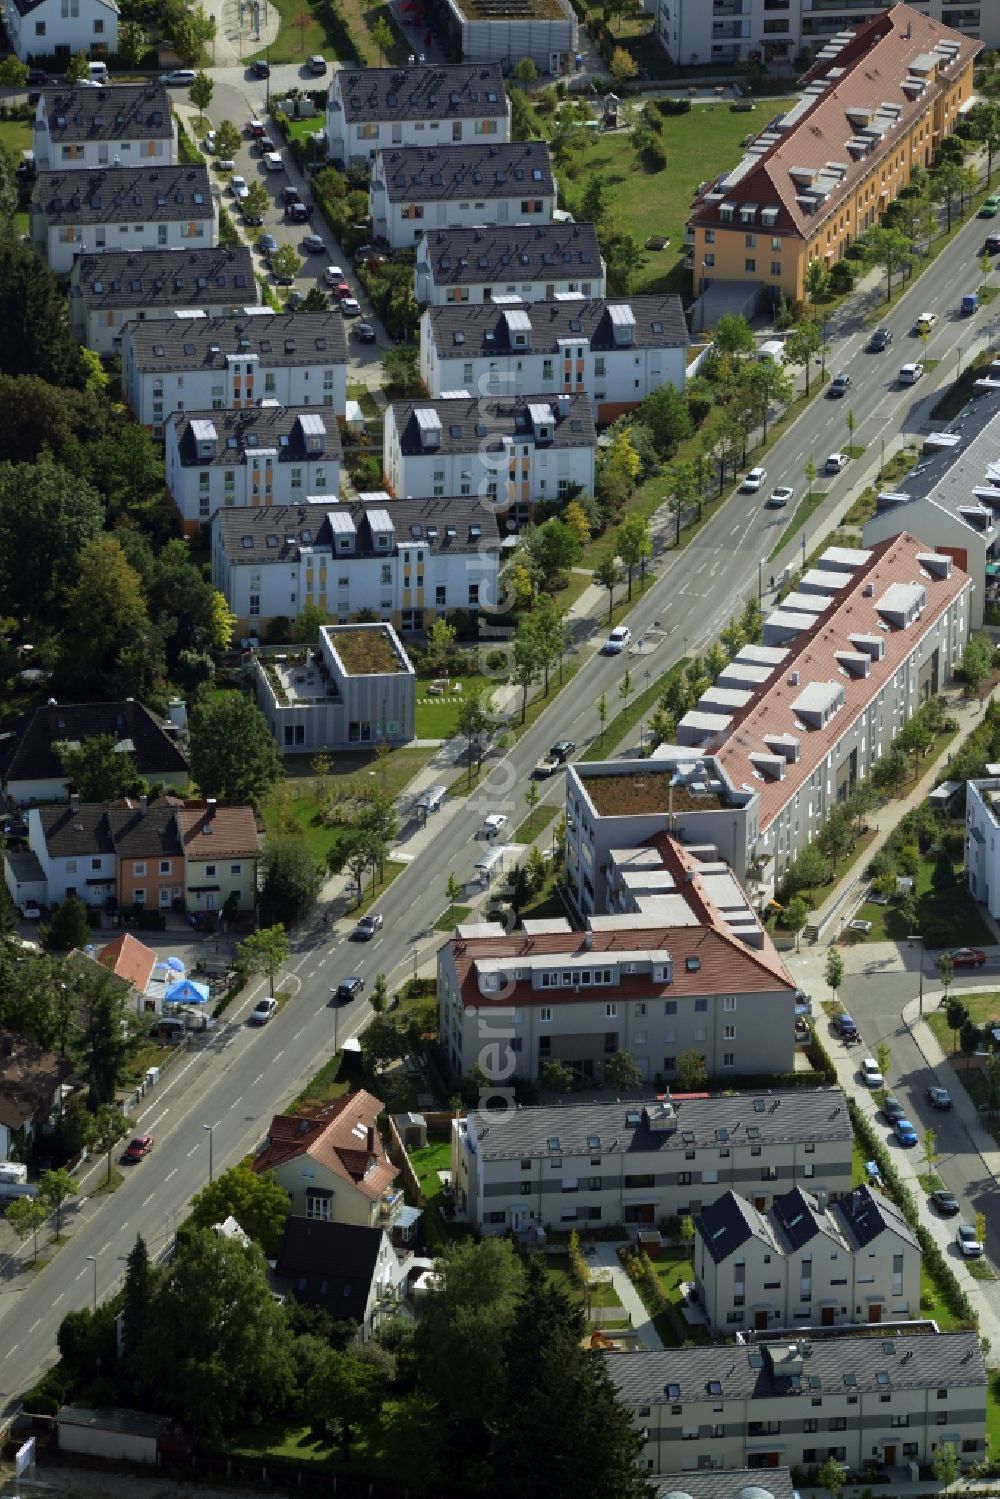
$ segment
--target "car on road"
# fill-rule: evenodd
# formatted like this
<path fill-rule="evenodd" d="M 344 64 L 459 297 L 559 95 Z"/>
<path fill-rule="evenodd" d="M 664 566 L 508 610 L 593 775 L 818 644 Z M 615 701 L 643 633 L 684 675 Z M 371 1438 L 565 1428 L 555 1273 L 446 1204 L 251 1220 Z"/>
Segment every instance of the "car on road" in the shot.
<path fill-rule="evenodd" d="M 849 461 L 848 455 L 842 452 L 837 452 L 829 455 L 825 460 L 823 472 L 828 475 L 832 475 L 839 474 L 847 465 Z"/>
<path fill-rule="evenodd" d="M 760 466 L 756 466 L 747 473 L 740 486 L 741 492 L 752 493 L 759 491 L 762 487 L 767 475 L 766 469 Z"/>
<path fill-rule="evenodd" d="M 974 968 L 983 966 L 986 961 L 986 954 L 981 948 L 961 947 L 950 951 L 951 962 L 954 968 Z"/>
<path fill-rule="evenodd" d="M 887 1124 L 891 1126 L 899 1119 L 905 1117 L 905 1110 L 898 1100 L 891 1095 L 887 1095 L 881 1106 L 881 1112 Z"/>
<path fill-rule="evenodd" d="M 376 341 L 376 331 L 373 325 L 367 322 L 360 322 L 354 325 L 353 331 L 355 336 L 363 343 L 372 343 Z"/>
<path fill-rule="evenodd" d="M 924 366 L 918 362 L 909 362 L 900 367 L 898 378 L 899 384 L 905 386 L 915 384 L 924 374 Z"/>
<path fill-rule="evenodd" d="M 267 134 L 266 128 L 263 122 L 256 118 L 252 118 L 247 122 L 246 129 L 247 135 L 252 139 L 258 139 Z"/>
<path fill-rule="evenodd" d="M 765 508 L 782 508 L 786 506 L 793 495 L 793 489 L 788 486 L 778 486 L 771 491 L 765 503 Z"/>
<path fill-rule="evenodd" d="M 160 82 L 170 87 L 181 86 L 188 87 L 196 81 L 196 72 L 191 69 L 174 69 L 160 76 Z"/>
<path fill-rule="evenodd" d="M 305 251 L 310 254 L 325 253 L 326 247 L 322 236 L 316 233 L 311 233 L 304 236 L 302 242 L 302 246 Z"/>
<path fill-rule="evenodd" d="M 257 139 L 256 144 L 257 149 L 261 157 L 276 149 L 273 138 L 266 134 Z"/>
<path fill-rule="evenodd" d="M 217 132 L 211 129 L 207 131 L 202 143 L 202 147 L 205 152 L 214 155 L 216 151 L 217 141 Z"/>
<path fill-rule="evenodd" d="M 963 1257 L 969 1259 L 982 1257 L 984 1253 L 984 1246 L 978 1239 L 974 1228 L 965 1224 L 960 1224 L 957 1231 L 956 1240 L 959 1250 Z"/>
<path fill-rule="evenodd" d="M 893 338 L 892 330 L 886 327 L 879 327 L 874 330 L 868 342 L 868 349 L 873 352 L 881 352 L 888 348 Z"/>
<path fill-rule="evenodd" d="M 576 747 L 575 741 L 563 739 L 556 742 L 545 756 L 536 764 L 533 774 L 539 778 L 546 778 L 565 766 Z"/>
<path fill-rule="evenodd" d="M 266 79 L 270 77 L 270 68 L 269 63 L 265 60 L 259 59 L 252 64 L 251 72 L 256 77 L 260 79 Z"/>
<path fill-rule="evenodd" d="M 487 815 L 475 836 L 477 840 L 495 841 L 508 825 L 509 819 L 505 814 L 492 813 Z"/>
<path fill-rule="evenodd" d="M 301 196 L 297 187 L 290 184 L 285 184 L 281 190 L 281 199 L 283 204 L 287 204 L 301 201 Z"/>
<path fill-rule="evenodd" d="M 914 324 L 912 331 L 914 335 L 918 336 L 925 332 L 930 332 L 937 326 L 939 319 L 937 314 L 930 312 L 924 312 L 919 315 Z"/>
<path fill-rule="evenodd" d="M 927 1089 L 926 1096 L 931 1107 L 943 1111 L 950 1110 L 952 1106 L 952 1099 L 947 1089 L 941 1087 L 933 1086 Z"/>
<path fill-rule="evenodd" d="M 126 1164 L 134 1164 L 139 1162 L 149 1154 L 154 1146 L 155 1140 L 153 1134 L 144 1134 L 133 1137 L 125 1149 L 121 1158 L 122 1162 Z"/>
<path fill-rule="evenodd" d="M 359 996 L 365 989 L 365 981 L 363 977 L 355 975 L 347 978 L 339 983 L 331 1000 L 331 1004 L 349 1003 Z"/>
<path fill-rule="evenodd" d="M 351 318 L 360 317 L 362 309 L 359 302 L 351 296 L 341 298 L 340 303 L 340 310 L 345 318 Z"/>
<path fill-rule="evenodd" d="M 328 265 L 323 274 L 323 278 L 327 285 L 336 288 L 344 279 L 344 273 L 342 268 L 337 265 Z"/>
<path fill-rule="evenodd" d="M 918 1145 L 918 1137 L 917 1132 L 912 1123 L 904 1117 L 896 1121 L 893 1126 L 894 1133 L 899 1144 L 905 1147 L 912 1147 Z"/>
<path fill-rule="evenodd" d="M 333 286 L 332 291 L 332 295 L 335 300 L 339 301 L 352 296 L 350 285 L 346 281 L 342 280 Z"/>
<path fill-rule="evenodd" d="M 352 936 L 354 940 L 370 941 L 383 926 L 384 918 L 380 913 L 372 912 L 363 916 L 356 925 Z"/>
<path fill-rule="evenodd" d="M 238 174 L 233 176 L 229 184 L 231 193 L 238 202 L 245 200 L 248 195 L 249 189 L 245 178 Z"/>
<path fill-rule="evenodd" d="M 297 201 L 285 204 L 284 217 L 287 223 L 307 223 L 310 217 L 309 210 L 305 204 Z"/>
<path fill-rule="evenodd" d="M 629 644 L 631 637 L 630 628 L 624 625 L 619 625 L 611 631 L 602 649 L 602 654 L 613 655 L 623 653 Z"/>
<path fill-rule="evenodd" d="M 834 377 L 828 389 L 827 393 L 829 397 L 836 398 L 843 397 L 851 387 L 852 383 L 852 379 L 850 375 L 845 373 L 841 373 Z"/>
<path fill-rule="evenodd" d="M 956 1216 L 960 1211 L 960 1204 L 954 1193 L 948 1189 L 943 1188 L 934 1190 L 931 1194 L 930 1200 L 937 1212 L 944 1216 Z"/>
<path fill-rule="evenodd" d="M 274 236 L 268 233 L 260 235 L 257 241 L 257 248 L 262 255 L 271 255 L 278 247 L 278 242 Z"/>
<path fill-rule="evenodd" d="M 869 1088 L 876 1089 L 884 1087 L 884 1078 L 875 1058 L 866 1056 L 861 1063 L 861 1072 L 864 1083 Z"/>
<path fill-rule="evenodd" d="M 40 921 L 42 916 L 41 910 L 38 904 L 32 900 L 28 900 L 21 903 L 20 908 L 20 913 L 23 920 L 30 921 Z"/>
<path fill-rule="evenodd" d="M 978 215 L 981 218 L 992 218 L 997 216 L 1000 211 L 1000 195 L 992 194 L 984 200 Z"/>
<path fill-rule="evenodd" d="M 278 1007 L 277 1000 L 273 998 L 263 998 L 255 1005 L 248 1018 L 248 1023 L 257 1026 L 266 1025 L 276 1012 Z"/>
<path fill-rule="evenodd" d="M 855 1021 L 851 1015 L 845 1012 L 834 1017 L 834 1028 L 845 1044 L 852 1044 L 860 1039 L 859 1032 Z"/>
<path fill-rule="evenodd" d="M 993 255 L 1000 253 L 1000 233 L 991 233 L 986 236 L 983 249 L 983 253 Z"/>
<path fill-rule="evenodd" d="M 325 74 L 327 70 L 327 63 L 325 59 L 322 55 L 316 54 L 309 58 L 306 65 L 309 72 L 315 76 L 320 76 Z"/>
<path fill-rule="evenodd" d="M 265 168 L 269 171 L 283 171 L 286 167 L 282 156 L 280 152 L 272 150 L 265 153 L 263 157 Z"/>

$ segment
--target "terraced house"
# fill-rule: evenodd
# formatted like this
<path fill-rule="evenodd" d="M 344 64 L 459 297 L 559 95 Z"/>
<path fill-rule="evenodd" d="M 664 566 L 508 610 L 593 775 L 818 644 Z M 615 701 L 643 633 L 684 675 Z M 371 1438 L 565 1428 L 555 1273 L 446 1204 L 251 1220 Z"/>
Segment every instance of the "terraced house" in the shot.
<path fill-rule="evenodd" d="M 606 289 L 606 270 L 593 224 L 556 222 L 540 224 L 484 225 L 469 229 L 444 229 L 425 232 L 417 247 L 414 293 L 417 303 L 435 306 L 496 301 L 502 305 L 517 305 L 569 295 L 604 297 Z"/>
<path fill-rule="evenodd" d="M 943 139 L 954 131 L 973 98 L 973 65 L 983 43 L 909 6 L 897 5 L 873 19 L 843 26 L 822 48 L 803 80 L 804 90 L 795 106 L 773 119 L 755 136 L 740 164 L 710 183 L 700 196 L 688 220 L 688 258 L 697 294 L 709 293 L 703 308 L 706 323 L 733 307 L 774 306 L 780 297 L 804 301 L 806 267 L 816 259 L 827 269 L 843 257 L 849 245 L 879 220 L 910 179 L 915 164 L 927 169 Z"/>
<path fill-rule="evenodd" d="M 369 198 L 373 233 L 395 249 L 414 245 L 427 230 L 446 227 L 469 228 L 481 224 L 543 223 L 551 219 L 556 202 L 556 189 L 547 142 L 540 140 L 493 144 L 477 143 L 423 147 L 379 147 L 373 160 Z"/>
<path fill-rule="evenodd" d="M 254 275 L 251 251 L 246 247 L 217 246 L 182 250 L 109 251 L 77 257 L 70 273 L 69 292 L 70 320 L 75 338 L 102 355 L 111 355 L 120 351 L 122 330 L 127 322 L 171 318 L 182 313 L 201 313 L 210 318 L 232 314 L 257 300 L 258 286 Z"/>
<path fill-rule="evenodd" d="M 34 125 L 34 149 L 37 168 L 68 171 L 111 166 L 173 165 L 177 164 L 177 131 L 165 85 L 150 82 L 93 88 L 70 86 L 41 89 Z"/>
<path fill-rule="evenodd" d="M 500 63 L 336 69 L 331 82 L 326 113 L 327 152 L 331 159 L 344 163 L 371 160 L 379 146 L 429 146 L 448 143 L 474 143 L 479 140 L 506 142 L 510 137 L 510 107 Z"/>

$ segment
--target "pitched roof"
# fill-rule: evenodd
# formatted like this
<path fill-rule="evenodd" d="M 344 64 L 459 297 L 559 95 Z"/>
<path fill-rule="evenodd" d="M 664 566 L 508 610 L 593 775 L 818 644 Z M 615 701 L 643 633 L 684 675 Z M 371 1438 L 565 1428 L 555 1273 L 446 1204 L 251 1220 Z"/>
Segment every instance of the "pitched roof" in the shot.
<path fill-rule="evenodd" d="M 299 1301 L 326 1308 L 336 1319 L 363 1322 L 383 1240 L 384 1229 L 343 1223 L 312 1220 L 298 1215 L 291 1215 L 286 1219 L 282 1241 L 276 1260 L 276 1272 L 290 1283 L 288 1289 Z"/>
<path fill-rule="evenodd" d="M 844 1240 L 838 1224 L 831 1214 L 819 1210 L 817 1199 L 799 1187 L 793 1187 L 789 1192 L 776 1196 L 772 1204 L 771 1213 L 779 1228 L 782 1237 L 793 1252 L 799 1249 L 822 1233 L 842 1245 Z"/>
<path fill-rule="evenodd" d="M 213 219 L 215 208 L 206 165 L 118 166 L 69 171 L 45 170 L 39 172 L 30 207 L 32 216 L 44 217 L 48 225 L 68 224 L 79 225 L 130 222 L 171 222 Z"/>
<path fill-rule="evenodd" d="M 172 414 L 167 425 L 175 433 L 181 465 L 202 469 L 211 466 L 228 467 L 245 464 L 248 456 L 262 449 L 276 449 L 278 463 L 301 463 L 308 459 L 315 460 L 339 461 L 342 455 L 339 426 L 332 409 L 313 406 L 284 406 L 276 402 L 234 411 L 192 410 Z M 211 440 L 209 429 L 215 432 L 215 452 L 211 460 L 199 455 L 198 440 L 192 425 L 201 422 L 200 437 Z M 307 452 L 305 426 L 309 426 L 309 437 L 323 436 L 318 451 Z"/>
<path fill-rule="evenodd" d="M 765 1471 L 758 1469 L 724 1470 L 716 1468 L 700 1472 L 687 1470 L 680 1474 L 652 1479 L 654 1486 L 654 1499 L 798 1499 L 793 1487 L 790 1469 L 768 1467 Z"/>
<path fill-rule="evenodd" d="M 276 313 L 269 308 L 249 309 L 237 314 L 201 319 L 150 320 L 126 324 L 123 333 L 133 367 L 140 371 L 226 370 L 231 356 L 259 356 L 261 369 L 272 368 L 345 364 L 347 360 L 345 321 L 340 311 L 321 313 L 302 312 Z"/>
<path fill-rule="evenodd" d="M 67 805 L 43 806 L 37 810 L 45 845 L 50 857 L 59 858 L 106 854 L 113 855 L 115 851 L 107 816 L 107 808 L 103 803 L 93 804 L 80 803 Z"/>
<path fill-rule="evenodd" d="M 359 1090 L 312 1114 L 297 1116 L 276 1115 L 272 1119 L 265 1147 L 252 1162 L 254 1171 L 261 1172 L 275 1169 L 304 1155 L 354 1187 L 370 1200 L 376 1200 L 398 1175 L 386 1153 L 375 1122 L 383 1106 L 377 1098 L 363 1090 Z"/>
<path fill-rule="evenodd" d="M 372 172 L 373 186 L 381 181 L 384 185 L 390 202 L 433 201 L 443 202 L 471 199 L 521 198 L 526 194 L 554 195 L 555 187 L 547 141 L 536 140 L 527 142 L 450 144 L 428 147 L 421 146 L 379 148 Z"/>
<path fill-rule="evenodd" d="M 56 146 L 93 140 L 171 140 L 174 129 L 166 85 L 151 82 L 142 84 L 120 84 L 97 88 L 65 86 L 42 88 L 37 115 L 45 119 L 51 139 Z"/>
<path fill-rule="evenodd" d="M 695 1219 L 695 1227 L 714 1263 L 722 1263 L 755 1236 L 770 1245 L 774 1243 L 773 1236 L 765 1218 L 750 1201 L 729 1190 L 702 1209 Z"/>
<path fill-rule="evenodd" d="M 525 318 L 530 326 L 531 352 L 558 353 L 561 343 L 574 338 L 585 339 L 594 351 L 603 352 L 688 346 L 687 325 L 679 295 L 620 298 L 554 299 L 509 308 L 495 302 L 430 307 L 427 316 L 439 359 L 526 352 L 523 345 L 514 344 L 513 318 L 523 333 Z M 625 343 L 615 338 L 616 318 L 631 321 L 631 338 Z"/>
<path fill-rule="evenodd" d="M 177 824 L 177 809 L 183 806 L 183 799 L 163 796 L 150 803 L 144 808 L 142 803 L 123 798 L 108 807 L 108 822 L 116 851 L 121 857 L 136 858 L 164 858 L 180 856 L 183 850 Z"/>
<path fill-rule="evenodd" d="M 559 398 L 547 395 L 503 397 L 461 397 L 394 401 L 391 407 L 402 454 L 417 456 L 433 452 L 500 451 L 505 437 L 514 437 L 519 441 L 543 441 L 549 448 L 594 447 L 597 439 L 591 401 L 589 395 L 576 393 L 563 398 L 564 408 L 559 407 Z M 422 447 L 418 415 L 434 412 L 440 424 L 440 442 L 436 449 Z M 536 422 L 531 408 L 546 410 L 551 439 L 537 439 Z"/>
<path fill-rule="evenodd" d="M 501 64 L 497 63 L 465 63 L 442 66 L 419 64 L 410 67 L 344 68 L 336 74 L 330 102 L 331 108 L 341 104 L 347 122 L 415 121 L 425 119 L 506 118 L 507 101 Z"/>
<path fill-rule="evenodd" d="M 52 1108 L 56 1091 L 74 1070 L 71 1062 L 20 1037 L 6 1034 L 0 1038 L 0 1124 L 12 1131 L 19 1129 L 28 1121 Z"/>
<path fill-rule="evenodd" d="M 213 810 L 202 806 L 178 808 L 177 819 L 186 858 L 202 860 L 213 857 L 257 856 L 260 841 L 254 811 L 249 807 L 217 807 Z"/>
<path fill-rule="evenodd" d="M 218 247 L 166 250 L 152 249 L 139 252 L 109 251 L 81 255 L 74 263 L 70 280 L 70 298 L 80 298 L 89 312 L 115 308 L 135 309 L 156 317 L 166 317 L 173 307 L 224 308 L 241 307 L 255 300 L 256 290 L 251 251 L 246 247 Z"/>
<path fill-rule="evenodd" d="M 49 703 L 0 721 L 0 781 L 7 784 L 22 780 L 66 780 L 63 768 L 52 746 L 59 741 L 79 742 L 99 735 L 113 735 L 121 749 L 133 754 L 139 775 L 155 780 L 158 776 L 187 772 L 187 762 L 175 738 L 142 703 L 130 699 L 123 702 L 68 704 Z"/>
<path fill-rule="evenodd" d="M 911 127 L 927 112 L 936 96 L 952 85 L 960 72 L 982 49 L 982 43 L 902 3 L 844 30 L 823 48 L 811 70 L 804 75 L 805 91 L 796 106 L 767 124 L 738 166 L 714 181 L 699 198 L 689 218 L 690 224 L 743 231 L 755 224 L 775 233 L 808 238 L 853 195 L 861 180 L 870 176 L 879 158 L 904 149 Z M 756 211 L 745 223 L 740 211 L 744 206 Z M 776 210 L 773 223 L 762 218 L 769 208 Z M 722 205 L 733 205 L 732 216 L 723 217 Z"/>
<path fill-rule="evenodd" d="M 899 1208 L 882 1193 L 873 1193 L 866 1183 L 858 1187 L 841 1199 L 830 1209 L 836 1216 L 848 1241 L 860 1248 L 866 1247 L 884 1232 L 890 1232 L 904 1239 L 916 1248 L 920 1246 L 914 1231 Z"/>
<path fill-rule="evenodd" d="M 127 980 L 136 990 L 143 992 L 149 984 L 157 958 L 157 954 L 127 932 L 120 937 L 100 948 L 97 955 L 97 961 L 121 978 Z"/>
<path fill-rule="evenodd" d="M 605 274 L 594 224 L 552 222 L 535 225 L 492 226 L 472 229 L 429 230 L 418 246 L 417 261 L 429 263 L 436 284 L 456 285 L 506 282 L 552 281 L 555 285 L 564 280 L 602 279 Z"/>

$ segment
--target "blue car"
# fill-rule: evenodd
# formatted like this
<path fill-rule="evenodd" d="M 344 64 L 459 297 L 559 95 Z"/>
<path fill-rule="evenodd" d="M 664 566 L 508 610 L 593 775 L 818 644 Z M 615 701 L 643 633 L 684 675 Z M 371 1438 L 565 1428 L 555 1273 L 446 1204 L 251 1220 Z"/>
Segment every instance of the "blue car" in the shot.
<path fill-rule="evenodd" d="M 918 1135 L 912 1123 L 905 1118 L 899 1118 L 893 1125 L 894 1132 L 899 1143 L 906 1148 L 918 1145 Z"/>

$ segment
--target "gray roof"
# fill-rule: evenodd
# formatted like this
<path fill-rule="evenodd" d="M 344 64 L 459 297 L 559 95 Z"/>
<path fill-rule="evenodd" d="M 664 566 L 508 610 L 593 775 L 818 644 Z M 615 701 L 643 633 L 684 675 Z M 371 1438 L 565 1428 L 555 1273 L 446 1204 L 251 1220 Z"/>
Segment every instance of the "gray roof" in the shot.
<path fill-rule="evenodd" d="M 450 144 L 428 147 L 391 147 L 380 151 L 386 189 L 390 201 L 395 202 L 514 198 L 532 195 L 552 196 L 555 192 L 548 144 L 538 140 L 525 142 Z M 373 180 L 379 169 L 373 168 Z"/>
<path fill-rule="evenodd" d="M 416 399 L 392 402 L 392 408 L 403 455 L 417 455 L 432 451 L 463 451 L 499 450 L 506 435 L 522 441 L 535 441 L 535 428 L 529 407 L 551 407 L 553 418 L 551 440 L 545 444 L 553 448 L 594 447 L 597 439 L 590 396 L 584 394 L 573 394 L 564 400 L 563 409 L 558 406 L 558 397 L 546 395 L 491 398 Z M 420 423 L 432 411 L 440 421 L 440 447 L 429 451 L 420 444 Z"/>
<path fill-rule="evenodd" d="M 111 1431 L 150 1438 L 165 1436 L 174 1425 L 173 1418 L 120 1407 L 90 1408 L 62 1406 L 54 1418 L 57 1425 L 78 1426 L 100 1431 Z"/>
<path fill-rule="evenodd" d="M 44 841 L 50 857 L 63 857 L 114 852 L 114 842 L 108 822 L 106 803 L 48 806 L 38 809 Z"/>
<path fill-rule="evenodd" d="M 43 217 L 49 225 L 210 220 L 214 217 L 213 193 L 205 165 L 124 166 L 68 171 L 40 171 L 31 202 L 31 214 Z"/>
<path fill-rule="evenodd" d="M 515 352 L 511 332 L 530 330 L 532 352 L 557 352 L 560 342 L 576 338 L 586 339 L 595 351 L 688 346 L 689 339 L 682 303 L 679 295 L 620 298 L 559 299 L 506 308 L 493 302 L 471 305 L 432 306 L 429 310 L 429 320 L 439 359 Z M 621 308 L 631 312 L 635 329 L 630 342 L 620 343 L 615 341 L 615 312 Z"/>
<path fill-rule="evenodd" d="M 443 229 L 429 231 L 421 242 L 417 260 L 424 259 L 431 265 L 435 283 L 452 285 L 509 282 L 580 280 L 605 274 L 594 224 L 552 222 L 544 224 L 482 227 L 474 229 Z"/>
<path fill-rule="evenodd" d="M 256 288 L 251 251 L 245 246 L 230 248 L 221 246 L 188 249 L 96 252 L 78 257 L 71 272 L 71 296 L 81 298 L 88 311 L 119 308 L 142 310 L 154 315 L 168 316 L 174 307 L 244 306 L 255 299 Z"/>
<path fill-rule="evenodd" d="M 502 1125 L 479 1139 L 479 1151 L 485 1160 L 550 1155 L 549 1141 L 556 1139 L 562 1156 L 593 1154 L 592 1140 L 597 1139 L 605 1152 L 675 1151 L 720 1144 L 720 1131 L 726 1144 L 739 1146 L 811 1141 L 841 1141 L 848 1146 L 853 1137 L 843 1091 L 837 1087 L 825 1089 L 802 1089 L 763 1094 L 743 1093 L 697 1098 L 673 1098 L 678 1123 L 675 1131 L 650 1130 L 647 1110 L 641 1105 L 618 1102 L 521 1108 L 507 1115 Z"/>
<path fill-rule="evenodd" d="M 68 704 L 48 703 L 0 721 L 0 781 L 7 783 L 26 780 L 66 780 L 65 773 L 52 745 L 62 741 L 79 741 L 99 735 L 112 735 L 121 746 L 132 745 L 138 773 L 153 781 L 163 774 L 185 772 L 188 764 L 175 739 L 145 705 L 129 699 L 122 702 Z"/>
<path fill-rule="evenodd" d="M 714 1263 L 720 1264 L 755 1236 L 772 1244 L 773 1238 L 766 1220 L 750 1201 L 729 1190 L 702 1210 L 695 1219 L 695 1227 Z"/>
<path fill-rule="evenodd" d="M 274 313 L 264 310 L 210 318 L 149 321 L 126 324 L 125 335 L 131 347 L 132 364 L 138 371 L 226 368 L 226 355 L 257 354 L 265 367 L 343 364 L 347 362 L 347 344 L 343 316 L 338 312 L 313 313 L 301 312 Z"/>
<path fill-rule="evenodd" d="M 300 463 L 307 459 L 339 460 L 342 453 L 339 428 L 334 412 L 329 408 L 286 406 L 277 403 L 251 407 L 237 411 L 211 410 L 174 413 L 167 424 L 176 431 L 181 462 L 186 467 L 204 468 L 211 465 L 226 467 L 245 464 L 246 456 L 262 449 L 277 449 L 279 463 Z M 214 432 L 215 456 L 209 461 L 197 454 L 197 437 L 212 439 Z M 306 452 L 305 439 L 307 432 L 312 436 L 324 435 L 319 451 Z"/>
<path fill-rule="evenodd" d="M 427 543 L 432 554 L 475 553 L 498 549 L 500 542 L 495 513 L 488 507 L 483 507 L 478 496 L 391 501 L 386 511 L 366 502 L 342 503 L 303 505 L 220 508 L 213 521 L 230 564 L 275 564 L 297 559 L 301 547 L 330 551 L 335 531 L 353 530 L 356 536 L 355 551 L 346 558 L 393 555 L 372 546 L 371 525 L 387 513 L 399 548 L 418 538 Z M 419 538 L 413 533 L 419 527 Z"/>
<path fill-rule="evenodd" d="M 986 1376 L 978 1334 L 970 1331 L 946 1333 L 922 1332 L 867 1335 L 820 1334 L 814 1331 L 800 1346 L 811 1350 L 803 1356 L 801 1387 L 830 1392 L 874 1392 L 888 1389 L 986 1386 Z M 622 1399 L 630 1406 L 702 1401 L 709 1399 L 767 1399 L 792 1393 L 794 1381 L 775 1372 L 770 1352 L 780 1359 L 791 1343 L 767 1344 L 763 1340 L 750 1347 L 719 1345 L 608 1355 L 608 1369 Z M 709 1382 L 719 1382 L 722 1393 L 708 1390 Z"/>
<path fill-rule="evenodd" d="M 425 119 L 482 118 L 506 118 L 507 102 L 501 64 L 462 64 L 441 66 L 415 65 L 411 67 L 346 68 L 339 71 L 338 80 L 345 118 L 350 122 L 413 121 Z M 331 104 L 335 98 L 331 89 Z"/>
<path fill-rule="evenodd" d="M 780 1227 L 784 1239 L 793 1252 L 799 1249 L 821 1233 L 843 1245 L 844 1240 L 833 1214 L 819 1211 L 817 1199 L 798 1187 L 793 1187 L 789 1192 L 775 1196 L 772 1206 L 772 1215 Z"/>
<path fill-rule="evenodd" d="M 654 1499 L 795 1499 L 790 1470 L 786 1468 L 690 1471 L 652 1480 L 655 1485 Z"/>
<path fill-rule="evenodd" d="M 174 131 L 167 88 L 159 83 L 118 85 L 96 88 L 53 87 L 41 90 L 40 106 L 44 113 L 50 138 L 55 145 L 105 140 L 124 140 L 171 139 Z"/>
<path fill-rule="evenodd" d="M 919 1247 L 916 1234 L 897 1205 L 881 1193 L 873 1193 L 868 1185 L 861 1185 L 836 1203 L 831 1210 L 836 1216 L 846 1238 L 860 1248 L 865 1247 L 886 1230 L 903 1238 L 914 1247 Z"/>

